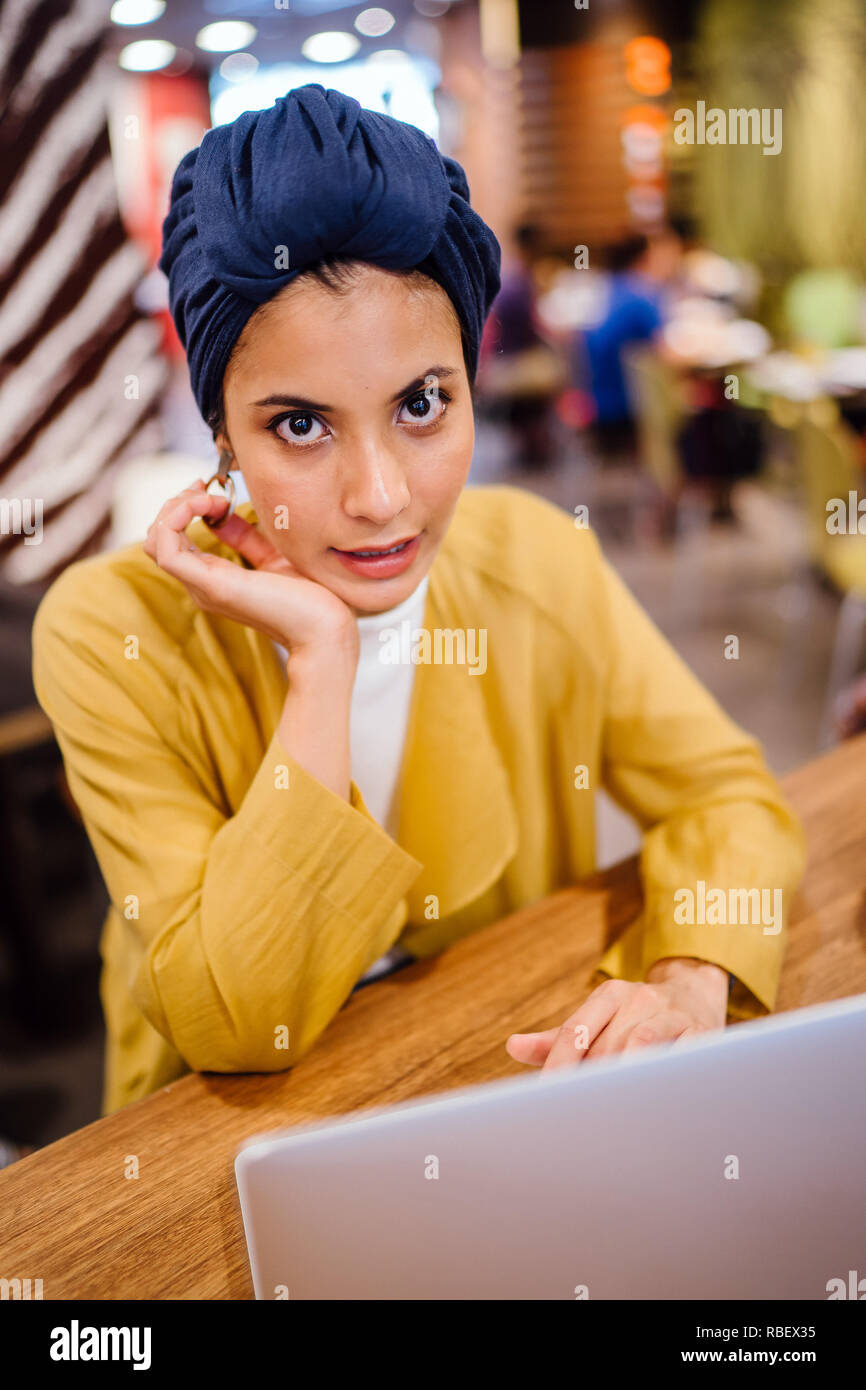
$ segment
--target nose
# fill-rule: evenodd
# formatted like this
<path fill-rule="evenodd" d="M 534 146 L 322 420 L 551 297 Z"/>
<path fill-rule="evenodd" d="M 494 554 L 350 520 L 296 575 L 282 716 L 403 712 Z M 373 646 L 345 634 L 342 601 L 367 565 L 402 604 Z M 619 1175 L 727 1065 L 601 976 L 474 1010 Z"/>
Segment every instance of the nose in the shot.
<path fill-rule="evenodd" d="M 357 447 L 344 475 L 343 508 L 350 517 L 372 522 L 383 528 L 409 506 L 410 493 L 405 470 L 396 456 L 378 440 Z"/>

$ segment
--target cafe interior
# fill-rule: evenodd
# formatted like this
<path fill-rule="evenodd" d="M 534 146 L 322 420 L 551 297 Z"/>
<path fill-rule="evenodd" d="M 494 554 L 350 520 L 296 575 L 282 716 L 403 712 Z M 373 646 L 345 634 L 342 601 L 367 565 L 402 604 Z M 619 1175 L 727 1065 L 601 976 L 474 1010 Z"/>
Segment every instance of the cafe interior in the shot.
<path fill-rule="evenodd" d="M 3 476 L 0 609 L 4 658 L 0 697 L 0 1168 L 15 1163 L 99 1118 L 104 1030 L 98 990 L 106 889 L 30 674 L 30 628 L 41 596 L 70 563 L 141 541 L 165 498 L 215 471 L 214 442 L 197 411 L 157 258 L 172 172 L 205 131 L 314 81 L 420 128 L 465 167 L 474 204 L 502 243 L 502 287 L 485 329 L 475 392 L 476 440 L 469 485 L 508 484 L 538 494 L 595 531 L 606 556 L 673 646 L 730 715 L 761 742 L 770 770 L 782 779 L 826 753 L 845 761 L 866 723 L 866 253 L 863 215 L 866 12 L 858 0 L 589 0 L 588 4 L 509 0 L 387 0 L 387 7 L 311 0 L 117 0 L 110 8 L 70 0 L 47 47 L 32 4 L 0 33 L 5 112 L 2 126 L 0 460 Z M 600 790 L 597 857 L 603 871 L 636 853 L 641 829 Z"/>

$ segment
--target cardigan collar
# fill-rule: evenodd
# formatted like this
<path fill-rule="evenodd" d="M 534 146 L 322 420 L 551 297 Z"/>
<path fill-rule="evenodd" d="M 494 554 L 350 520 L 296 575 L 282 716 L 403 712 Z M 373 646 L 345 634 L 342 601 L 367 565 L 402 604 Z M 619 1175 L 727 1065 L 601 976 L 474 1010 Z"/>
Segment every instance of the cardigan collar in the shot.
<path fill-rule="evenodd" d="M 423 624 L 431 648 L 428 660 L 417 660 L 398 794 L 397 843 L 423 867 L 406 894 L 409 920 L 422 924 L 429 915 L 429 898 L 435 897 L 438 917 L 447 917 L 478 898 L 495 882 L 518 849 L 518 823 L 507 771 L 492 731 L 485 699 L 485 683 L 493 679 L 489 669 L 474 675 L 468 666 L 436 661 L 436 635 L 470 626 L 479 615 L 470 613 L 462 602 L 459 570 L 447 538 L 430 569 Z M 258 655 L 266 682 L 270 721 L 277 727 L 285 691 L 285 672 L 267 635 L 250 629 L 262 645 Z M 219 534 L 198 521 L 194 542 L 206 550 L 219 546 Z M 251 502 L 239 505 L 237 513 L 254 525 L 257 519 Z M 250 567 L 232 548 L 224 547 L 226 557 Z M 448 650 L 448 639 L 441 639 L 440 657 Z"/>

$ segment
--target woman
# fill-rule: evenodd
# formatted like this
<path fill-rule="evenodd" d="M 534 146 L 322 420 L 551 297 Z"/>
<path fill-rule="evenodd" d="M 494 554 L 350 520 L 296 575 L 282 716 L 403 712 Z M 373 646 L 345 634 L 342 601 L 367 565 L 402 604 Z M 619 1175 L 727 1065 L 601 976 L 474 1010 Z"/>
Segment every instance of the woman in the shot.
<path fill-rule="evenodd" d="M 551 1067 L 724 1026 L 727 1008 L 741 1018 L 774 1007 L 782 950 L 781 923 L 729 925 L 683 920 L 677 895 L 702 881 L 717 889 L 792 892 L 802 866 L 802 835 L 753 743 L 693 678 L 605 562 L 593 535 L 555 507 L 508 487 L 464 489 L 473 449 L 471 384 L 485 315 L 498 287 L 499 246 L 470 205 L 463 171 L 414 128 L 363 110 L 343 95 L 310 85 L 207 135 L 176 171 L 161 258 L 197 401 L 220 449 L 220 476 L 241 469 L 252 500 L 236 509 L 198 483 L 164 504 L 144 543 L 71 565 L 43 599 L 34 628 L 34 678 L 110 893 L 101 990 L 108 1028 L 105 1110 L 113 1110 L 190 1070 L 279 1071 L 303 1058 L 363 976 L 398 952 L 425 956 L 594 869 L 594 790 L 603 783 L 643 824 L 644 913 L 599 962 L 607 979 L 556 1030 L 502 1038 L 516 1062 Z"/>

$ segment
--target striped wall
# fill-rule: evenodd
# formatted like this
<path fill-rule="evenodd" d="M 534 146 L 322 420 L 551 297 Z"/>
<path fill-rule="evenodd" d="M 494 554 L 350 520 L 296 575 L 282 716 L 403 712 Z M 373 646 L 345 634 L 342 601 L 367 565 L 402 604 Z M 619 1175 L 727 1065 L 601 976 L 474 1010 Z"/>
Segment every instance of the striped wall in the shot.
<path fill-rule="evenodd" d="M 169 370 L 160 350 L 161 329 L 136 307 L 135 291 L 147 268 L 142 251 L 127 237 L 119 211 L 108 133 L 109 92 L 117 68 L 103 56 L 108 0 L 0 0 L 0 576 L 14 584 L 47 583 L 71 561 L 99 550 L 108 533 L 115 469 L 129 457 L 158 449 L 162 443 L 157 404 Z"/>

